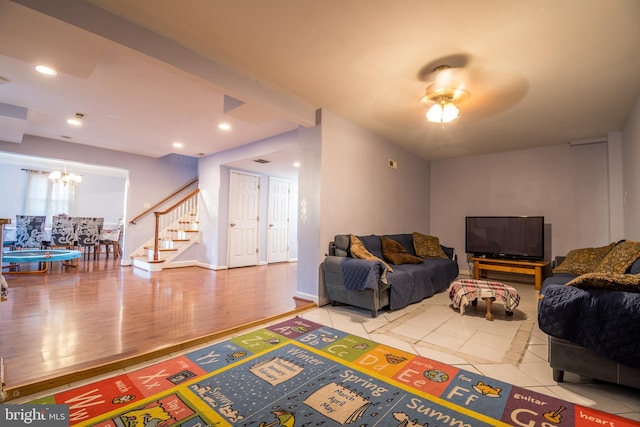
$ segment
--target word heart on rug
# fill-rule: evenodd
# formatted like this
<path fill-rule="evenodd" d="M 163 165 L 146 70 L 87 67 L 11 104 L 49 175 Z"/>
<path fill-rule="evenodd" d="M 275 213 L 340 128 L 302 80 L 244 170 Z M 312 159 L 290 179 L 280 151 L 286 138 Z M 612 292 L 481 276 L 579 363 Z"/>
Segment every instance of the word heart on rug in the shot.
<path fill-rule="evenodd" d="M 206 426 L 305 427 L 334 425 L 420 427 L 525 426 L 529 427 L 576 426 L 636 426 L 634 421 L 578 405 L 409 353 L 300 318 L 295 317 L 274 325 L 253 331 L 146 367 L 35 400 L 28 403 L 69 405 L 70 425 L 126 427 L 133 426 Z"/>

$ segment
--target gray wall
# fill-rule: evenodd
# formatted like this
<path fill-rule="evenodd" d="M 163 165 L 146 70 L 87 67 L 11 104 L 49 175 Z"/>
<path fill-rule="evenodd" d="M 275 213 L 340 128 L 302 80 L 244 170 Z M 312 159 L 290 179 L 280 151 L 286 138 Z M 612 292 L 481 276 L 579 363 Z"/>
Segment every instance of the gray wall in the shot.
<path fill-rule="evenodd" d="M 622 140 L 623 178 L 624 182 L 623 195 L 624 223 L 624 231 L 626 238 L 640 242 L 640 166 L 640 126 L 640 98 L 639 96 L 625 124 L 622 134 Z"/>
<path fill-rule="evenodd" d="M 429 197 L 430 167 L 428 162 L 410 153 L 405 149 L 388 141 L 370 131 L 323 109 L 321 123 L 321 178 L 315 176 L 316 184 L 311 177 L 307 185 L 307 192 L 304 196 L 311 215 L 318 215 L 320 227 L 319 244 L 309 262 L 313 262 L 317 271 L 324 257 L 329 243 L 336 234 L 352 233 L 357 235 L 402 233 L 416 231 L 429 233 Z M 311 193 L 316 187 L 320 190 L 320 206 L 316 207 L 317 199 Z M 396 160 L 398 169 L 388 168 L 389 159 Z M 317 286 L 320 290 L 320 303 L 325 302 L 323 286 Z M 309 221 L 314 224 L 314 217 L 309 216 Z"/>
<path fill-rule="evenodd" d="M 430 164 L 425 160 L 421 159 L 402 148 L 351 122 L 325 110 L 322 114 L 322 234 L 323 244 L 328 244 L 335 234 L 353 233 L 357 235 L 374 234 L 389 234 L 416 231 L 429 232 L 430 188 Z M 396 160 L 398 169 L 388 167 L 388 159 Z"/>
<path fill-rule="evenodd" d="M 561 255 L 574 248 L 606 245 L 612 241 L 609 231 L 607 144 L 588 145 L 573 147 L 562 145 L 488 155 L 438 161 L 432 163 L 432 194 L 431 227 L 432 233 L 453 244 L 459 255 L 464 255 L 464 245 L 465 215 L 543 215 L 546 223 L 551 225 L 551 256 Z M 459 256 L 460 270 L 467 270 L 466 256 Z"/>
<path fill-rule="evenodd" d="M 622 238 L 640 241 L 640 169 L 636 166 L 640 161 L 640 97 L 630 112 L 622 132 L 609 132 L 608 143 L 572 147 L 568 144 L 480 156 L 436 161 L 431 164 L 431 232 L 455 247 L 458 253 L 461 270 L 468 270 L 464 253 L 464 217 L 468 215 L 543 215 L 551 228 L 551 256 L 562 255 L 575 248 L 604 245 Z"/>

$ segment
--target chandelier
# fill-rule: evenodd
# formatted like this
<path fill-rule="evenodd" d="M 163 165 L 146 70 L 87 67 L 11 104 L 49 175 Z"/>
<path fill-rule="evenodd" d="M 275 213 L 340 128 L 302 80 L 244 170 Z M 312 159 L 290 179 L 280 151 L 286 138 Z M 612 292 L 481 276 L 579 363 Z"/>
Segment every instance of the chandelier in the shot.
<path fill-rule="evenodd" d="M 67 184 L 74 185 L 78 184 L 82 182 L 82 176 L 77 174 L 72 173 L 68 173 L 65 165 L 63 172 L 57 170 L 49 173 L 48 178 L 55 183 L 62 183 L 66 186 Z"/>

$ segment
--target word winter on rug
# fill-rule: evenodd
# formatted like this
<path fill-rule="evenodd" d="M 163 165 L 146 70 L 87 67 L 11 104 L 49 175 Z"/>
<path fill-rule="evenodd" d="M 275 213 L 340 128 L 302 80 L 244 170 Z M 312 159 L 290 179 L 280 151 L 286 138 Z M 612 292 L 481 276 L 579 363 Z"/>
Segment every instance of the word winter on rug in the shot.
<path fill-rule="evenodd" d="M 419 427 L 532 426 L 613 426 L 622 427 L 636 425 L 633 421 L 535 392 L 406 352 L 300 318 L 297 317 L 140 369 L 36 400 L 30 403 L 69 405 L 70 424 L 76 426 L 130 427 L 135 426 L 204 426 L 305 427 L 334 425 Z"/>

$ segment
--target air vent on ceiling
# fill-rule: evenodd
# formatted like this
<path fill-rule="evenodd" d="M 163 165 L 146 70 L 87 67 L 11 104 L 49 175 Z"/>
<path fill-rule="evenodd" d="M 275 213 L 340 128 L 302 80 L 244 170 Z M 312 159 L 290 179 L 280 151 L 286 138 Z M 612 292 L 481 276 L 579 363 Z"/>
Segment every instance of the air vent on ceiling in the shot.
<path fill-rule="evenodd" d="M 257 159 L 255 160 L 254 161 L 254 162 L 264 164 L 269 163 L 271 162 L 265 159 Z"/>

